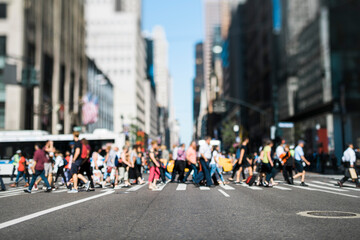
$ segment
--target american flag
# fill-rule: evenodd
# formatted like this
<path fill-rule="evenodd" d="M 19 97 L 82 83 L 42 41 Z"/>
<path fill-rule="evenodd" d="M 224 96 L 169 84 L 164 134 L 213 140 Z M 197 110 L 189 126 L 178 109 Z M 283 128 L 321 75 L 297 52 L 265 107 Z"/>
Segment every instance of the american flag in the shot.
<path fill-rule="evenodd" d="M 98 121 L 98 115 L 99 111 L 98 100 L 96 96 L 92 96 L 89 92 L 87 95 L 83 97 L 82 116 L 82 121 L 84 125 L 95 123 Z"/>

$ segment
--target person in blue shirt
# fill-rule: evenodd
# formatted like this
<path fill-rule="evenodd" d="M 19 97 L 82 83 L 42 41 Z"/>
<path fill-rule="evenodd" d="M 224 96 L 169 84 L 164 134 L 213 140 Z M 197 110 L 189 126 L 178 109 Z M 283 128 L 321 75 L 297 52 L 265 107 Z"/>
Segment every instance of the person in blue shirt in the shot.
<path fill-rule="evenodd" d="M 304 153 L 303 148 L 305 144 L 306 143 L 302 140 L 301 139 L 298 143 L 298 145 L 295 149 L 294 157 L 295 159 L 295 168 L 296 168 L 298 172 L 293 178 L 294 179 L 295 179 L 301 176 L 301 182 L 300 186 L 309 186 L 304 182 L 305 180 L 305 172 L 303 164 L 304 161 L 307 165 L 310 165 L 310 162 L 304 157 Z"/>

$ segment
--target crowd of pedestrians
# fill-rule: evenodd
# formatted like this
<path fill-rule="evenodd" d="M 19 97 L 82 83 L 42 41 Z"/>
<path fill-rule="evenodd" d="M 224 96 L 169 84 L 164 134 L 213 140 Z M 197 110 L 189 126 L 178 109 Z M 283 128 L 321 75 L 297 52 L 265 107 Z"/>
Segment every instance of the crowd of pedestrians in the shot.
<path fill-rule="evenodd" d="M 71 150 L 63 153 L 56 149 L 53 142 L 49 141 L 43 146 L 37 144 L 33 147 L 35 151 L 32 159 L 26 159 L 22 154 L 21 150 L 17 151 L 13 158 L 14 167 L 11 178 L 16 180 L 9 186 L 16 188 L 23 179 L 26 193 L 31 193 L 33 189 L 37 190 L 41 179 L 44 183 L 44 191 L 49 192 L 62 185 L 67 187 L 69 193 L 76 193 L 80 191 L 94 191 L 96 187 L 119 187 L 128 188 L 135 184 L 142 185 L 146 183 L 143 173 L 149 171 L 148 182 L 148 189 L 155 190 L 167 183 L 192 183 L 197 187 L 204 186 L 211 187 L 233 183 L 271 187 L 278 184 L 274 181 L 276 175 L 281 172 L 285 182 L 292 185 L 297 177 L 301 179 L 300 186 L 306 187 L 305 178 L 305 166 L 309 166 L 310 162 L 306 158 L 303 150 L 305 142 L 300 140 L 295 148 L 291 148 L 284 139 L 275 149 L 273 142 L 269 140 L 255 152 L 251 152 L 249 145 L 250 139 L 246 138 L 237 146 L 235 154 L 231 155 L 220 151 L 220 146 L 212 145 L 210 136 L 205 138 L 200 146 L 193 140 L 186 149 L 185 143 L 168 150 L 165 146 L 159 145 L 157 141 L 152 141 L 148 149 L 144 149 L 139 145 L 130 146 L 126 145 L 121 149 L 115 145 L 109 145 L 92 149 L 86 139 L 80 139 L 78 131 L 73 133 L 74 140 L 70 145 Z M 344 178 L 337 184 L 341 187 L 351 176 L 351 169 L 355 165 L 356 157 L 353 144 L 349 144 L 349 148 L 345 151 L 343 159 L 346 170 Z M 231 171 L 227 170 L 231 176 L 225 180 L 223 165 L 220 161 L 222 159 L 231 159 L 232 166 Z M 6 190 L 1 178 L 1 190 Z M 16 179 L 14 173 L 17 168 Z M 360 187 L 357 179 L 356 184 Z"/>

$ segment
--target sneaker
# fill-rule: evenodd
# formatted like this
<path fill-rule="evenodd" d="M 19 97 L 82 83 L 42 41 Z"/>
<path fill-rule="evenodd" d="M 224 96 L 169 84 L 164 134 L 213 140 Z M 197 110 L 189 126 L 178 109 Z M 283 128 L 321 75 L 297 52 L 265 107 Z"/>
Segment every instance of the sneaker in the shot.
<path fill-rule="evenodd" d="M 244 183 L 240 182 L 234 182 L 235 185 L 242 185 Z"/>
<path fill-rule="evenodd" d="M 87 192 L 88 191 L 90 187 L 90 181 L 89 181 L 85 184 L 85 188 Z"/>
<path fill-rule="evenodd" d="M 51 192 L 52 190 L 51 186 L 50 188 L 47 188 L 45 192 Z"/>
<path fill-rule="evenodd" d="M 37 184 L 34 184 L 34 190 L 38 190 Z"/>
<path fill-rule="evenodd" d="M 24 189 L 24 192 L 27 193 L 31 193 L 31 190 L 27 189 Z"/>
<path fill-rule="evenodd" d="M 343 183 L 339 181 L 337 183 L 339 187 L 343 187 Z"/>
<path fill-rule="evenodd" d="M 301 182 L 300 186 L 302 186 L 307 187 L 308 185 L 303 182 Z"/>
<path fill-rule="evenodd" d="M 69 189 L 68 193 L 78 193 L 78 190 L 74 189 L 70 190 Z"/>

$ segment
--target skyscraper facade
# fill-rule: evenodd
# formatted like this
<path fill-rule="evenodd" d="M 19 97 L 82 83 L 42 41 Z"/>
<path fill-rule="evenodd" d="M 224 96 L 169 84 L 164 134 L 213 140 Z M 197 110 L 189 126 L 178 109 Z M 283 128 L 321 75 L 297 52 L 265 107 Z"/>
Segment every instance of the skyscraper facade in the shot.
<path fill-rule="evenodd" d="M 86 43 L 86 49 L 88 54 L 111 80 L 114 86 L 114 131 L 118 133 L 129 128 L 131 126 L 135 126 L 140 130 L 145 130 L 145 115 L 144 82 L 146 78 L 146 58 L 145 43 L 141 33 L 141 0 L 106 0 L 102 1 L 92 0 L 86 0 L 86 7 L 87 34 Z"/>
<path fill-rule="evenodd" d="M 0 129 L 19 130 L 25 129 L 44 130 L 54 133 L 70 133 L 73 127 L 81 125 L 80 97 L 85 93 L 86 79 L 85 33 L 84 6 L 83 1 L 70 1 L 20 0 L 2 3 L 1 7 L 6 9 L 6 16 L 1 16 L 0 27 L 0 37 L 3 77 L 0 89 Z"/>

